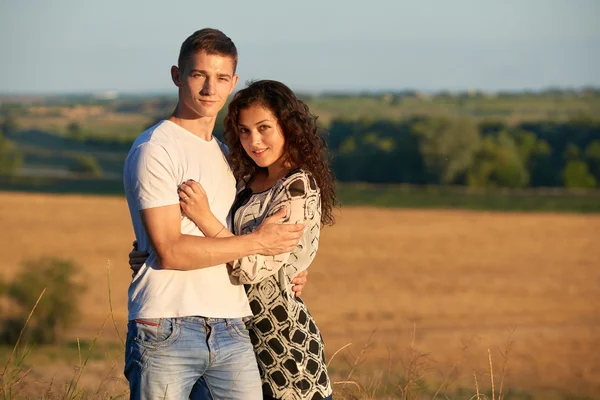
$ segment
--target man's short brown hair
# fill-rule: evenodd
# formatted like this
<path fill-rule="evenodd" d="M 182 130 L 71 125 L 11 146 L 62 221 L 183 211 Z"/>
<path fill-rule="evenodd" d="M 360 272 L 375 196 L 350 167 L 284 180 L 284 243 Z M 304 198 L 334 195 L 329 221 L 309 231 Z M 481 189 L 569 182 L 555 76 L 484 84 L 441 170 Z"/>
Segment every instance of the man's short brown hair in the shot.
<path fill-rule="evenodd" d="M 210 28 L 205 28 L 195 32 L 184 41 L 181 47 L 178 60 L 178 66 L 180 70 L 184 69 L 186 63 L 191 55 L 202 52 L 212 55 L 219 55 L 229 57 L 233 60 L 234 66 L 234 74 L 237 66 L 238 55 L 236 46 L 231 39 L 219 30 Z"/>

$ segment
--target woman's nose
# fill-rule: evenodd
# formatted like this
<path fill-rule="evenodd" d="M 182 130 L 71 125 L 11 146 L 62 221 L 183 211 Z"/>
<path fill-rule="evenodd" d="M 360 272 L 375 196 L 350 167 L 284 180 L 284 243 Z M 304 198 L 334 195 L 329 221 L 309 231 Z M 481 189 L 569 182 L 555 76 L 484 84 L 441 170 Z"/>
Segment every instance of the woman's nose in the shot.
<path fill-rule="evenodd" d="M 251 143 L 253 144 L 257 144 L 261 142 L 261 140 L 260 133 L 256 131 L 252 131 L 251 134 Z"/>

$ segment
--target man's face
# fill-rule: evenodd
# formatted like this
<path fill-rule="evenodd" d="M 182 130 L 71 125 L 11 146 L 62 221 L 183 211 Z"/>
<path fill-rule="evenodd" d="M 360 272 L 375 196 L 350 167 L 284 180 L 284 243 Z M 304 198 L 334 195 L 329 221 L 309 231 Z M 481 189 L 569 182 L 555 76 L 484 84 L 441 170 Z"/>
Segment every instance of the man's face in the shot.
<path fill-rule="evenodd" d="M 199 52 L 189 57 L 182 71 L 176 67 L 172 67 L 172 77 L 174 82 L 179 88 L 179 102 L 186 110 L 197 118 L 202 117 L 216 117 L 218 113 L 223 107 L 229 95 L 233 90 L 238 80 L 238 76 L 234 72 L 234 63 L 232 58 L 225 56 L 208 54 L 204 52 Z"/>

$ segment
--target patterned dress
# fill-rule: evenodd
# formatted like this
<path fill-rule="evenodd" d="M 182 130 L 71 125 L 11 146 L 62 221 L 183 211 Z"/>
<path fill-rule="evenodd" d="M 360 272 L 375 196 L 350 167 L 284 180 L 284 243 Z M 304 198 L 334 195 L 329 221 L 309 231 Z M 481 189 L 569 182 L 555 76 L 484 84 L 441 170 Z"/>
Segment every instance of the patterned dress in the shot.
<path fill-rule="evenodd" d="M 235 261 L 232 266 L 231 279 L 235 284 L 245 284 L 254 318 L 248 323 L 250 337 L 256 353 L 263 383 L 263 394 L 280 399 L 321 399 L 330 395 L 332 391 L 327 373 L 323 341 L 319 330 L 303 301 L 293 294 L 291 281 L 294 276 L 307 268 L 315 257 L 319 241 L 321 213 L 320 192 L 313 177 L 307 172 L 298 169 L 291 172 L 267 191 L 254 193 L 242 182 L 238 188 L 238 196 L 233 208 L 234 215 L 233 226 L 236 235 L 248 234 L 255 230 L 265 218 L 275 213 L 283 206 L 287 210 L 285 223 L 305 222 L 305 231 L 294 252 L 276 256 L 251 256 Z"/>

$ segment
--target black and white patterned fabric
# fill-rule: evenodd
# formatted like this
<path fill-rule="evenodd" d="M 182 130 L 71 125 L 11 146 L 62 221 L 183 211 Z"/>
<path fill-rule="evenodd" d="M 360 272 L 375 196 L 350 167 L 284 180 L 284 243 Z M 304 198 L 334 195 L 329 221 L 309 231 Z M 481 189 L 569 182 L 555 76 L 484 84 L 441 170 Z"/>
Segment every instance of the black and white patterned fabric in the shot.
<path fill-rule="evenodd" d="M 285 223 L 305 222 L 305 231 L 294 252 L 276 256 L 251 256 L 235 261 L 232 266 L 231 279 L 238 284 L 245 284 L 254 318 L 247 324 L 257 357 L 263 383 L 263 394 L 280 399 L 321 399 L 330 395 L 332 391 L 326 368 L 323 340 L 319 330 L 303 301 L 293 294 L 291 281 L 297 273 L 307 269 L 315 256 L 319 242 L 321 213 L 320 192 L 313 177 L 304 171 L 296 169 L 266 192 L 254 193 L 243 182 L 238 188 L 238 195 L 234 208 L 234 230 L 237 235 L 247 234 L 255 230 L 265 218 L 286 207 Z"/>

